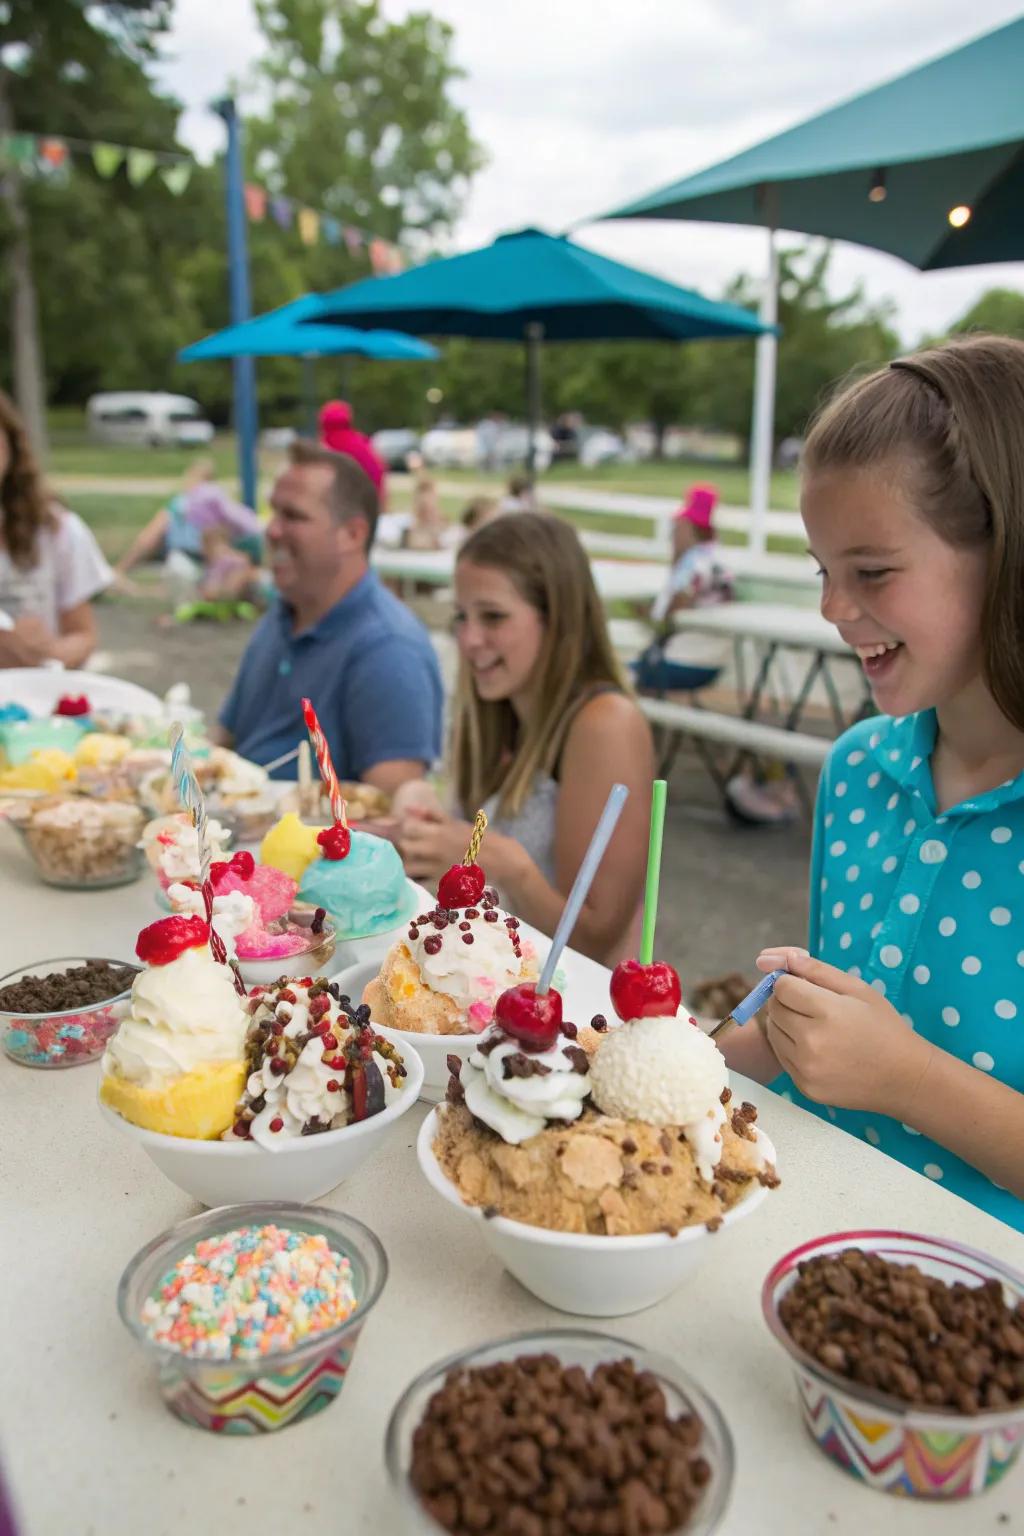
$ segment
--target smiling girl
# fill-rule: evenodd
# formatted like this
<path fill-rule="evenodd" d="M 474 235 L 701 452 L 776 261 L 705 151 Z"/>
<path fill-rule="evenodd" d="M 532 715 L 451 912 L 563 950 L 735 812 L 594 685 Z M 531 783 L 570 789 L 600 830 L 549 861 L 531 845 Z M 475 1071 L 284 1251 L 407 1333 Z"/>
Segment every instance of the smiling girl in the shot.
<path fill-rule="evenodd" d="M 778 981 L 764 1032 L 735 1030 L 728 1051 L 732 1064 L 769 1082 L 780 1066 L 787 1076 L 776 1085 L 802 1104 L 1024 1231 L 1024 342 L 975 336 L 899 361 L 842 392 L 815 423 L 805 445 L 801 514 L 822 575 L 822 611 L 860 656 L 881 716 L 855 725 L 833 747 L 818 790 L 810 895 L 810 956 L 786 947 L 764 952 L 758 964 L 792 972 Z"/>
<path fill-rule="evenodd" d="M 399 844 L 410 873 L 432 880 L 464 855 L 471 831 L 466 819 L 482 804 L 492 819 L 481 858 L 489 879 L 499 887 L 505 905 L 545 933 L 552 933 L 612 784 L 623 781 L 632 791 L 575 929 L 573 944 L 596 959 L 611 960 L 623 953 L 639 908 L 644 875 L 653 751 L 649 729 L 628 688 L 613 651 L 587 558 L 573 528 L 546 514 L 524 512 L 497 517 L 477 530 L 461 548 L 455 571 L 455 629 L 461 667 L 454 706 L 452 766 L 460 819 L 449 817 L 418 788 L 396 801 L 402 820 Z"/>

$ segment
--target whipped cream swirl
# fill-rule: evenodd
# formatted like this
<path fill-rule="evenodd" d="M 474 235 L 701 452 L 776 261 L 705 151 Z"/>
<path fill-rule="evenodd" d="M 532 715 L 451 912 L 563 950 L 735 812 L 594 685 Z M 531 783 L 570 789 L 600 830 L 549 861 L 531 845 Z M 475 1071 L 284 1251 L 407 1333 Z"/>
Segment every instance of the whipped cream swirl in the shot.
<path fill-rule="evenodd" d="M 523 979 L 523 961 L 533 956 L 532 946 L 507 925 L 509 914 L 495 907 L 477 909 L 477 916 L 468 919 L 465 910 L 459 910 L 455 921 L 448 921 L 440 928 L 431 920 L 421 923 L 417 918 L 409 927 L 416 932 L 416 937 L 406 936 L 405 943 L 420 972 L 423 983 L 431 990 L 450 997 L 470 1014 L 470 1022 L 481 1028 L 493 1017 L 493 1005 L 500 994 Z M 473 939 L 470 945 L 463 941 L 467 936 Z"/>
<path fill-rule="evenodd" d="M 242 1060 L 248 1018 L 242 1001 L 235 989 L 232 970 L 214 959 L 207 945 L 187 949 L 168 964 L 151 966 L 139 973 L 133 984 L 129 1012 L 108 1044 L 103 1060 L 104 1073 L 112 1072 L 148 1088 L 161 1086 L 166 1080 L 212 1064 Z"/>
<path fill-rule="evenodd" d="M 545 1051 L 524 1051 L 520 1043 L 496 1028 L 489 1032 L 462 1065 L 460 1077 L 466 1106 L 472 1114 L 509 1144 L 516 1145 L 541 1132 L 549 1120 L 575 1120 L 581 1114 L 590 1086 L 585 1054 L 568 1035 L 560 1033 L 552 1046 Z M 523 1075 L 516 1069 L 525 1066 Z"/>
<path fill-rule="evenodd" d="M 254 925 L 257 914 L 253 898 L 238 890 L 213 897 L 212 926 L 224 942 L 229 959 L 237 958 L 236 942 L 239 936 Z M 205 902 L 201 891 L 192 886 L 174 882 L 168 887 L 167 896 L 175 913 L 196 915 L 206 919 Z"/>

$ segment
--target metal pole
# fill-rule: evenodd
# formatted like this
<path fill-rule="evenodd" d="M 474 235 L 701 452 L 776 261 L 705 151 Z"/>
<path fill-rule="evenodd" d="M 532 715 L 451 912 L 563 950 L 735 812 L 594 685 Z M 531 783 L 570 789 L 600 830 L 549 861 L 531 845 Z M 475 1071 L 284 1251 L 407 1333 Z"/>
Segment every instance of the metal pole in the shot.
<path fill-rule="evenodd" d="M 766 515 L 769 507 L 773 453 L 775 377 L 776 373 L 777 339 L 773 331 L 759 336 L 756 347 L 754 394 L 752 418 L 750 483 L 751 509 L 748 544 L 752 552 L 762 555 L 766 548 Z M 760 319 L 767 325 L 775 326 L 778 306 L 778 261 L 774 225 L 768 228 L 768 270 L 760 308 Z"/>
<path fill-rule="evenodd" d="M 302 354 L 303 432 L 311 438 L 316 439 L 318 431 L 318 406 L 316 372 L 316 354 Z"/>
<path fill-rule="evenodd" d="M 226 98 L 215 103 L 213 108 L 225 123 L 227 130 L 225 181 L 231 323 L 237 326 L 251 317 L 246 214 L 244 194 L 241 128 L 234 99 Z M 243 502 L 255 510 L 257 503 L 256 443 L 258 426 L 254 358 L 240 355 L 233 360 L 234 394 L 234 419 L 238 445 L 238 460 Z"/>
<path fill-rule="evenodd" d="M 525 331 L 526 343 L 526 359 L 527 411 L 528 412 L 526 470 L 531 482 L 535 481 L 536 465 L 536 436 L 540 423 L 542 407 L 541 386 L 541 346 L 544 335 L 543 323 L 534 321 L 527 323 Z"/>

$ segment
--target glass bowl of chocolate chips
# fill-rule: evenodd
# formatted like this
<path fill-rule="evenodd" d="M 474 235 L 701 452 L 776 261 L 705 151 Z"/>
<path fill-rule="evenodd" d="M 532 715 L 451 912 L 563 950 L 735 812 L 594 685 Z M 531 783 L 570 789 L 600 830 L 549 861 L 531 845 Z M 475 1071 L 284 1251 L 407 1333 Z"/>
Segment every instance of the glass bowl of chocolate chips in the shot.
<path fill-rule="evenodd" d="M 90 1062 L 100 1057 L 128 1007 L 133 981 L 140 968 L 135 964 L 100 958 L 68 957 L 36 962 L 0 977 L 0 1035 L 5 1053 L 21 1065 L 42 1068 L 64 1068 Z"/>

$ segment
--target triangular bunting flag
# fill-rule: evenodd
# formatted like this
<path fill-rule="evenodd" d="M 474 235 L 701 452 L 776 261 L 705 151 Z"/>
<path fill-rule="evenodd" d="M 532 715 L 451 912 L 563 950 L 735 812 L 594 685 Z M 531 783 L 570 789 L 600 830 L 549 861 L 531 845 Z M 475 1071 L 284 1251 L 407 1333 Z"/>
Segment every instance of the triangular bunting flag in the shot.
<path fill-rule="evenodd" d="M 68 156 L 68 149 L 66 144 L 62 139 L 50 137 L 39 140 L 38 151 L 40 161 L 47 166 L 57 168 L 64 165 Z"/>
<path fill-rule="evenodd" d="M 6 158 L 12 164 L 22 167 L 30 167 L 35 158 L 36 150 L 36 140 L 34 135 L 24 134 L 7 135 L 5 143 Z"/>
<path fill-rule="evenodd" d="M 319 231 L 319 215 L 315 210 L 304 207 L 298 211 L 298 227 L 300 238 L 305 245 L 312 245 L 316 243 Z"/>
<path fill-rule="evenodd" d="M 292 226 L 294 211 L 293 203 L 287 198 L 278 196 L 270 199 L 270 211 L 276 223 L 283 229 L 287 229 Z"/>
<path fill-rule="evenodd" d="M 160 177 L 167 188 L 175 196 L 179 196 L 185 191 L 191 179 L 194 164 L 186 159 L 164 167 L 160 169 Z"/>
<path fill-rule="evenodd" d="M 267 194 L 261 186 L 251 183 L 246 183 L 244 189 L 244 197 L 247 215 L 251 222 L 260 222 L 265 218 L 267 207 Z"/>
<path fill-rule="evenodd" d="M 346 245 L 349 251 L 354 254 L 362 248 L 363 244 L 363 237 L 360 231 L 350 226 L 345 226 L 343 232 Z"/>
<path fill-rule="evenodd" d="M 106 178 L 114 177 L 123 162 L 125 151 L 119 146 L 103 142 L 95 142 L 92 147 L 92 158 L 93 164 L 98 174 Z"/>
<path fill-rule="evenodd" d="M 339 244 L 341 239 L 341 227 L 337 220 L 329 216 L 323 215 L 320 221 L 320 226 L 325 242 L 330 245 L 335 246 Z"/>
<path fill-rule="evenodd" d="M 390 271 L 390 247 L 386 241 L 374 237 L 370 242 L 369 250 L 371 267 L 375 275 L 384 275 Z"/>
<path fill-rule="evenodd" d="M 139 148 L 130 148 L 127 153 L 128 179 L 135 188 L 141 186 L 150 175 L 156 166 L 156 155 L 150 150 Z"/>

